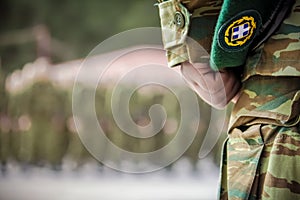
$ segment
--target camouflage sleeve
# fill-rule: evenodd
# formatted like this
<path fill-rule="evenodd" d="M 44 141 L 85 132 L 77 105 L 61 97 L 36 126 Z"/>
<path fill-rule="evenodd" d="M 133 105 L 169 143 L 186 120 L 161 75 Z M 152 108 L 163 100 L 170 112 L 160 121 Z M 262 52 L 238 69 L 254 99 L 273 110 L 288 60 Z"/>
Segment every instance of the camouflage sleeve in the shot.
<path fill-rule="evenodd" d="M 169 1 L 164 1 L 158 4 L 160 18 L 162 33 L 162 38 L 165 51 L 166 50 L 168 62 L 168 67 L 173 67 L 179 64 L 188 60 L 186 44 L 186 38 L 188 33 L 189 27 L 190 14 L 186 7 L 185 7 L 177 0 L 167 0 Z"/>
<path fill-rule="evenodd" d="M 214 27 L 217 21 L 218 15 L 221 8 L 222 0 L 216 0 L 211 1 L 207 0 L 191 0 L 187 1 L 181 0 L 166 0 L 168 1 L 163 1 L 158 4 L 162 33 L 162 37 L 164 48 L 166 51 L 169 67 L 174 67 L 186 61 L 195 62 L 203 61 L 202 55 L 197 53 L 205 52 L 207 55 L 205 62 L 208 62 L 209 55 L 214 31 Z M 200 51 L 195 50 L 195 46 L 200 46 Z"/>

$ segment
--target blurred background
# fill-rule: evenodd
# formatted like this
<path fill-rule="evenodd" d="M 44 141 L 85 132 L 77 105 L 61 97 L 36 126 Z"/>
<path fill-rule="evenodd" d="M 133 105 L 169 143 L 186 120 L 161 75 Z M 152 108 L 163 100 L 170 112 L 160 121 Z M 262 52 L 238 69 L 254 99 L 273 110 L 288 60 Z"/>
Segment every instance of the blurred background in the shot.
<path fill-rule="evenodd" d="M 144 175 L 125 174 L 105 167 L 91 156 L 81 143 L 76 131 L 72 114 L 72 90 L 76 68 L 80 63 L 80 59 L 85 57 L 92 49 L 102 41 L 120 32 L 139 27 L 159 27 L 158 9 L 154 5 L 156 1 L 122 0 L 99 1 L 57 0 L 0 0 L 0 7 L 1 24 L 0 29 L 0 165 L 1 169 L 0 180 L 0 200 L 13 199 L 164 199 L 215 199 L 216 195 L 221 145 L 225 137 L 225 131 L 210 155 L 203 159 L 198 159 L 198 153 L 207 130 L 210 117 L 210 107 L 199 99 L 199 107 L 201 111 L 201 118 L 197 136 L 190 147 L 179 160 L 164 169 Z M 108 138 L 121 148 L 134 152 L 143 152 L 152 151 L 160 148 L 172 140 L 180 120 L 180 111 L 178 103 L 172 93 L 159 90 L 151 90 L 151 93 L 142 91 L 134 93 L 130 103 L 132 118 L 137 122 L 143 124 L 147 122 L 147 114 L 150 106 L 157 103 L 161 104 L 166 108 L 168 116 L 167 124 L 156 137 L 147 141 L 138 141 L 121 133 L 114 123 L 109 106 L 106 95 L 111 93 L 111 87 L 102 87 L 97 90 L 96 99 L 99 111 L 99 122 L 104 125 Z"/>

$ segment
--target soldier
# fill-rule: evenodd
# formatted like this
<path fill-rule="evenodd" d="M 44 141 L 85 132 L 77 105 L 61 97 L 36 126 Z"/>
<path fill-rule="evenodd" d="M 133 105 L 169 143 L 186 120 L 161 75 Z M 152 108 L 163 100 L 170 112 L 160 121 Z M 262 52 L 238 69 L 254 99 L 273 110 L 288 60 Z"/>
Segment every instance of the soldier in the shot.
<path fill-rule="evenodd" d="M 219 199 L 300 199 L 300 118 L 299 114 L 300 80 L 300 0 L 276 1 L 243 0 L 245 1 L 229 0 L 220 1 L 194 0 L 187 1 L 179 0 L 158 1 L 162 28 L 164 46 L 167 53 L 169 67 L 179 66 L 185 79 L 201 98 L 216 108 L 221 108 L 231 101 L 236 102 L 232 112 L 228 133 L 228 137 L 225 142 L 222 156 L 221 179 L 219 194 Z M 210 53 L 209 61 L 203 62 L 205 55 L 195 49 L 193 42 L 188 42 L 190 36 Z"/>

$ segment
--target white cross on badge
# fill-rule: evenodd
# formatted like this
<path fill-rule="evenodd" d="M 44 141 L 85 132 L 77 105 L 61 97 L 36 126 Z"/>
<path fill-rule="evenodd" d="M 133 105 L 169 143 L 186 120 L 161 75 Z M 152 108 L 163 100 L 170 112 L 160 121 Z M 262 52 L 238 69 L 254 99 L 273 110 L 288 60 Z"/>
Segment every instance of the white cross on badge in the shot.
<path fill-rule="evenodd" d="M 238 40 L 245 37 L 249 35 L 250 29 L 250 25 L 247 21 L 246 23 L 244 23 L 238 26 L 233 27 L 232 30 L 232 41 Z"/>

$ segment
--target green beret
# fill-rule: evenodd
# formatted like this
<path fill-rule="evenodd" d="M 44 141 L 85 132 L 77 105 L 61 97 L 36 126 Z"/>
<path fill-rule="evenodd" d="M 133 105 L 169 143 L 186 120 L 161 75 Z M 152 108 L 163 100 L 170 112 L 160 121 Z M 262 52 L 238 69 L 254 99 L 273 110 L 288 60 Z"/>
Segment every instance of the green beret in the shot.
<path fill-rule="evenodd" d="M 268 38 L 276 29 L 280 25 L 289 9 L 295 1 L 291 0 L 242 0 L 244 1 L 236 0 L 224 0 L 215 29 L 212 45 L 210 64 L 213 70 L 218 70 L 227 67 L 236 67 L 244 64 L 248 53 Z"/>

